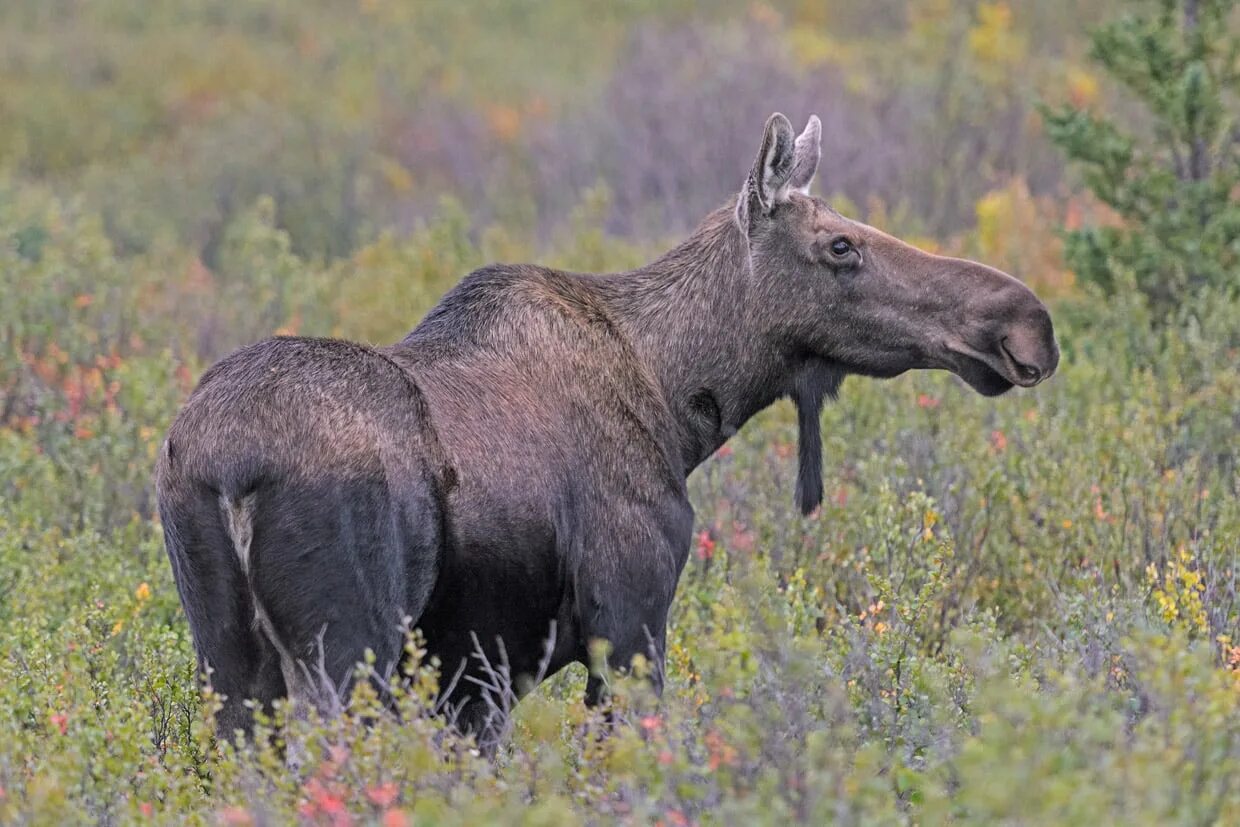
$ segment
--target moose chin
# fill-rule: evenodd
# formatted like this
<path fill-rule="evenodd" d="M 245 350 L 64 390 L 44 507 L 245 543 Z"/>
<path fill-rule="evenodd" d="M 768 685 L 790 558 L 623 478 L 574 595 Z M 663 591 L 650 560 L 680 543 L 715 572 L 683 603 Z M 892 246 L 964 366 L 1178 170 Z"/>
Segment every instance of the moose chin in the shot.
<path fill-rule="evenodd" d="M 799 137 L 781 113 L 769 118 L 751 171 L 737 195 L 707 217 L 684 242 L 644 268 L 613 274 L 579 274 L 530 265 L 490 265 L 468 275 L 399 344 L 374 348 L 338 340 L 278 337 L 239 350 L 207 370 L 167 433 L 157 464 L 158 503 L 168 552 L 201 669 L 224 700 L 217 719 L 221 738 L 251 728 L 249 698 L 268 709 L 277 698 L 330 713 L 369 648 L 380 672 L 398 664 L 403 652 L 402 618 L 411 618 L 445 673 L 444 700 L 461 728 L 491 747 L 504 722 L 468 675 L 483 679 L 481 657 L 506 661 L 520 691 L 574 661 L 589 664 L 591 641 L 608 641 L 610 668 L 624 670 L 638 653 L 654 661 L 650 679 L 660 691 L 668 610 L 691 544 L 694 517 L 685 478 L 755 414 L 785 396 L 798 407 L 801 445 L 796 497 L 807 513 L 822 500 L 820 408 L 847 374 L 889 378 L 911 369 L 948 369 L 987 397 L 1035 385 L 1054 374 L 1059 356 L 1050 315 L 1034 294 L 1016 279 L 983 264 L 929 254 L 835 211 L 809 191 L 820 161 L 820 121 L 813 116 Z M 597 705 L 606 695 L 605 678 L 590 676 L 585 701 Z"/>

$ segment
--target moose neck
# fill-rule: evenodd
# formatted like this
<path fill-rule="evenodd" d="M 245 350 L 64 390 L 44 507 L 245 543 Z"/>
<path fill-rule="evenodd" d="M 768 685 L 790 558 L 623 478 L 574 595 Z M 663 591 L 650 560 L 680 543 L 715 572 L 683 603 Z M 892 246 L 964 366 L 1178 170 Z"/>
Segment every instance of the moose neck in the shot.
<path fill-rule="evenodd" d="M 795 364 L 791 345 L 779 342 L 755 304 L 759 300 L 750 270 L 747 242 L 734 220 L 731 205 L 713 212 L 688 239 L 651 264 L 634 271 L 603 277 L 599 285 L 615 319 L 661 386 L 673 417 L 686 473 L 700 463 L 756 413 L 789 391 Z"/>

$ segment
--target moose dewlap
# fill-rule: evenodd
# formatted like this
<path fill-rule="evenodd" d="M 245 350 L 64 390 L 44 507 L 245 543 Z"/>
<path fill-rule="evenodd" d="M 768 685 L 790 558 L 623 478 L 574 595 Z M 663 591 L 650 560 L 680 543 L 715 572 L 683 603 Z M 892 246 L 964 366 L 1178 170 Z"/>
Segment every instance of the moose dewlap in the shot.
<path fill-rule="evenodd" d="M 402 657 L 402 618 L 411 617 L 442 664 L 447 705 L 462 728 L 489 742 L 502 725 L 468 676 L 480 668 L 475 646 L 496 663 L 501 645 L 519 688 L 572 662 L 588 663 L 591 640 L 609 641 L 611 667 L 624 669 L 639 652 L 662 666 L 667 612 L 690 547 L 693 519 L 685 477 L 753 416 L 781 397 L 793 397 L 800 415 L 799 505 L 808 512 L 821 500 L 820 407 L 847 374 L 889 378 L 911 369 L 948 369 L 986 396 L 1035 385 L 1055 372 L 1058 351 L 1048 310 L 1020 281 L 979 263 L 927 254 L 838 213 L 808 192 L 820 159 L 820 122 L 815 116 L 798 138 L 783 114 L 769 118 L 753 167 L 738 195 L 707 217 L 688 239 L 656 261 L 632 272 L 589 276 L 530 265 L 492 265 L 466 276 L 403 341 L 383 349 L 326 339 L 273 338 L 243 349 L 208 369 L 171 427 L 157 465 L 158 499 L 168 552 L 201 667 L 225 702 L 217 721 L 222 737 L 251 726 L 247 698 L 266 706 L 282 696 L 329 711 L 369 647 L 381 673 Z M 595 675 L 587 684 L 587 703 L 597 703 L 606 688 Z"/>

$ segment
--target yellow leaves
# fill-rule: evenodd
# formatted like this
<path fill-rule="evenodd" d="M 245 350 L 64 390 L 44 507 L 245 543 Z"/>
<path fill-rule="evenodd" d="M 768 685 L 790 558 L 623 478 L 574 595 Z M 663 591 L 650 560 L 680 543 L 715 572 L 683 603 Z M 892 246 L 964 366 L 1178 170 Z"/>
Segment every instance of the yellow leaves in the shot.
<path fill-rule="evenodd" d="M 111 636 L 115 637 L 122 632 L 125 627 L 127 620 L 136 618 L 142 609 L 142 605 L 151 598 L 152 592 L 149 583 L 143 581 L 136 588 L 134 594 L 136 601 L 129 613 L 127 617 L 122 617 L 115 622 L 111 629 Z"/>
<path fill-rule="evenodd" d="M 970 52 L 983 64 L 992 67 L 1010 67 L 1022 61 L 1027 51 L 1025 38 L 1013 30 L 1011 7 L 1005 2 L 986 2 L 979 5 L 977 11 L 977 23 L 969 30 L 967 39 Z"/>
<path fill-rule="evenodd" d="M 1066 82 L 1068 97 L 1071 105 L 1078 109 L 1084 109 L 1089 107 L 1097 101 L 1100 90 L 1099 80 L 1091 73 L 1081 67 L 1070 67 L 1067 71 Z"/>
<path fill-rule="evenodd" d="M 975 205 L 975 213 L 978 224 L 979 243 L 984 248 L 998 247 L 1001 242 L 1000 234 L 1003 229 L 1002 221 L 1012 210 L 1012 196 L 1010 191 L 994 190 L 983 196 Z"/>
<path fill-rule="evenodd" d="M 805 26 L 794 26 L 788 34 L 789 44 L 789 50 L 794 60 L 803 65 L 812 68 L 828 63 L 837 52 L 836 46 L 830 38 L 817 29 Z"/>
<path fill-rule="evenodd" d="M 884 601 L 880 599 L 873 603 L 859 614 L 859 619 L 863 625 L 868 625 L 877 635 L 881 636 L 889 627 L 887 623 L 878 619 L 878 615 L 882 612 L 885 607 Z"/>
<path fill-rule="evenodd" d="M 542 96 L 535 96 L 526 101 L 514 103 L 498 102 L 488 104 L 483 107 L 483 113 L 489 129 L 501 142 L 512 143 L 519 137 L 524 127 L 529 123 L 546 117 L 551 111 L 551 107 L 546 98 Z"/>
<path fill-rule="evenodd" d="M 977 224 L 975 245 L 978 257 L 995 266 L 1019 277 L 1041 295 L 1064 295 L 1072 290 L 1075 279 L 1063 261 L 1063 246 L 1055 230 L 1062 224 L 1058 206 L 1050 200 L 1034 198 L 1023 180 L 1014 179 L 1005 186 L 987 193 L 974 205 Z"/>
<path fill-rule="evenodd" d="M 940 36 L 945 30 L 945 25 L 952 12 L 952 0 L 912 0 L 908 7 L 907 16 L 910 29 L 914 34 L 924 38 Z"/>
<path fill-rule="evenodd" d="M 1192 555 L 1185 546 L 1181 546 L 1160 572 L 1153 562 L 1146 567 L 1146 577 L 1152 588 L 1151 595 L 1158 609 L 1159 614 L 1167 624 L 1182 624 L 1191 635 L 1209 633 L 1209 625 L 1202 597 L 1206 587 L 1204 577 Z"/>
<path fill-rule="evenodd" d="M 505 142 L 511 142 L 519 136 L 522 124 L 522 114 L 516 107 L 503 104 L 493 104 L 486 108 L 486 117 L 488 125 L 497 138 Z"/>
<path fill-rule="evenodd" d="M 927 236 L 914 235 L 905 238 L 906 243 L 928 253 L 935 254 L 942 254 L 945 248 L 942 242 L 938 239 Z"/>
<path fill-rule="evenodd" d="M 378 172 L 383 181 L 394 193 L 407 194 L 413 189 L 413 178 L 408 169 L 398 161 L 385 156 L 380 158 L 378 162 Z"/>

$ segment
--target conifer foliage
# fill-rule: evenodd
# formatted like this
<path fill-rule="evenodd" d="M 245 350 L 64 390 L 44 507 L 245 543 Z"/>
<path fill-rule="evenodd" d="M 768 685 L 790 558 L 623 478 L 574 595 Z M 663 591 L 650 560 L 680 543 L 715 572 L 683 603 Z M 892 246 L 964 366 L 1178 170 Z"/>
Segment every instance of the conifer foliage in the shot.
<path fill-rule="evenodd" d="M 1083 283 L 1094 283 L 1111 293 L 1131 285 L 1144 294 L 1157 314 L 1165 316 L 1181 304 L 1186 291 L 1240 289 L 1240 31 L 1235 0 L 1133 0 L 1132 11 L 1092 32 L 1092 58 L 1143 105 L 1142 114 L 1123 123 L 1117 118 L 1077 108 L 1043 109 L 1050 137 L 1083 171 L 1086 185 L 1121 218 L 1120 226 L 1080 228 L 1068 232 L 1065 256 Z"/>

